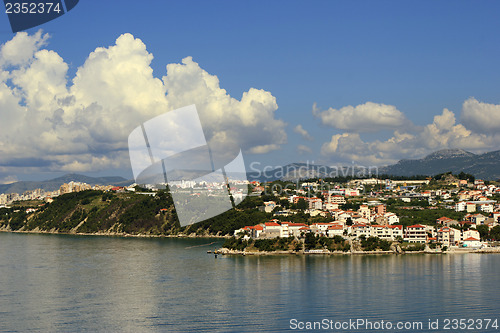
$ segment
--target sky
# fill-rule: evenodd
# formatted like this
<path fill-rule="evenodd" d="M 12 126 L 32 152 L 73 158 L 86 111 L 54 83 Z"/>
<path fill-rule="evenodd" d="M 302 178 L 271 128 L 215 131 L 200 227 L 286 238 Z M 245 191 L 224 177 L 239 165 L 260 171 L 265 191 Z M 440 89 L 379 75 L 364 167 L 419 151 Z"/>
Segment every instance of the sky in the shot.
<path fill-rule="evenodd" d="M 127 137 L 137 126 L 163 113 L 195 104 L 203 124 L 207 141 L 222 147 L 241 148 L 248 171 L 295 162 L 308 162 L 317 164 L 378 166 L 392 164 L 401 159 L 420 158 L 439 149 L 460 148 L 476 153 L 498 150 L 500 146 L 500 3 L 496 1 L 284 1 L 99 1 L 81 0 L 75 8 L 59 18 L 23 32 L 12 33 L 6 13 L 0 13 L 0 182 L 48 179 L 71 172 L 95 176 L 116 175 L 132 179 Z"/>

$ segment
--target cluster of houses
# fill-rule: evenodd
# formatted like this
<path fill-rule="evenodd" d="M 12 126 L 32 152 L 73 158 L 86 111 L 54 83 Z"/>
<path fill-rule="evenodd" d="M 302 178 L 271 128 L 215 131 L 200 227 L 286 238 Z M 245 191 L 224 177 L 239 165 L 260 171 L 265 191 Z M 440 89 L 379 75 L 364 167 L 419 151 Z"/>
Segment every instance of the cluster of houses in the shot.
<path fill-rule="evenodd" d="M 234 235 L 238 237 L 259 239 L 266 239 L 280 237 L 288 237 L 293 236 L 297 238 L 303 238 L 306 233 L 312 233 L 318 236 L 323 236 L 331 238 L 338 236 L 353 239 L 364 237 L 377 237 L 381 239 L 391 241 L 402 240 L 409 243 L 419 243 L 423 244 L 432 243 L 439 243 L 443 246 L 461 246 L 473 248 L 481 247 L 484 245 L 480 240 L 480 235 L 478 231 L 474 229 L 464 230 L 443 226 L 437 228 L 429 225 L 422 225 L 418 224 L 405 227 L 401 225 L 378 225 L 362 224 L 346 225 L 338 222 L 322 223 L 316 223 L 309 225 L 303 223 L 281 222 L 277 220 L 271 220 L 271 221 L 253 226 L 248 226 L 235 230 Z"/>
<path fill-rule="evenodd" d="M 369 204 L 363 204 L 357 211 L 347 210 L 343 210 L 338 207 L 346 203 L 345 197 L 327 192 L 323 194 L 325 201 L 317 197 L 308 197 L 293 195 L 288 198 L 289 202 L 297 205 L 300 200 L 304 200 L 306 204 L 306 208 L 304 212 L 313 217 L 319 215 L 325 217 L 330 217 L 334 220 L 344 223 L 351 222 L 349 223 L 363 224 L 370 223 L 384 225 L 399 224 L 399 219 L 397 215 L 391 212 L 387 212 L 385 205 L 377 201 L 373 201 Z M 267 201 L 260 209 L 268 213 L 275 212 L 275 215 L 288 215 L 294 213 L 290 210 L 284 210 L 276 211 L 276 207 L 280 207 L 275 201 Z"/>
<path fill-rule="evenodd" d="M 482 225 L 486 226 L 490 229 L 500 224 L 500 206 L 491 197 L 500 193 L 500 187 L 485 184 L 481 179 L 471 183 L 466 180 L 451 179 L 455 188 L 418 191 L 419 186 L 429 184 L 429 179 L 416 181 L 399 181 L 372 179 L 351 180 L 348 185 L 355 189 L 344 189 L 336 187 L 332 190 L 322 190 L 322 184 L 315 182 L 302 183 L 292 194 L 280 199 L 286 199 L 297 207 L 301 199 L 304 212 L 313 217 L 319 215 L 332 220 L 330 223 L 318 223 L 307 225 L 301 223 L 281 222 L 277 220 L 254 226 L 248 226 L 235 231 L 235 235 L 243 233 L 246 237 L 261 238 L 286 237 L 291 236 L 300 237 L 309 232 L 330 237 L 338 235 L 354 238 L 374 236 L 389 240 L 401 238 L 405 241 L 416 243 L 440 243 L 444 246 L 462 245 L 476 248 L 481 245 L 479 232 L 475 229 Z M 437 227 L 426 225 L 401 226 L 398 215 L 386 211 L 386 206 L 380 202 L 381 193 L 365 193 L 366 198 L 370 196 L 376 198 L 360 206 L 357 211 L 339 209 L 346 203 L 346 196 L 359 196 L 361 188 L 366 185 L 375 185 L 386 190 L 385 198 L 398 198 L 408 203 L 415 199 L 428 201 L 430 205 L 426 208 L 420 206 L 414 207 L 400 207 L 411 209 L 435 209 L 439 206 L 469 213 L 459 222 L 443 216 L 436 221 Z M 266 201 L 260 210 L 270 213 L 277 217 L 296 214 L 297 209 L 285 209 L 273 201 Z M 322 195 L 310 197 L 311 191 Z M 392 195 L 387 196 L 387 190 L 392 191 Z"/>
<path fill-rule="evenodd" d="M 290 203 L 297 205 L 302 199 L 305 203 L 305 212 L 312 216 L 321 215 L 327 218 L 331 218 L 333 222 L 307 225 L 303 223 L 281 222 L 276 220 L 253 226 L 249 226 L 236 230 L 233 234 L 251 238 L 302 237 L 307 233 L 329 237 L 342 236 L 352 239 L 373 236 L 392 241 L 400 239 L 412 243 L 439 243 L 444 246 L 455 246 L 478 247 L 483 246 L 477 228 L 483 224 L 490 229 L 500 224 L 500 210 L 496 201 L 487 198 L 499 192 L 500 188 L 490 185 L 486 187 L 481 180 L 476 182 L 471 190 L 456 190 L 460 200 L 456 205 L 456 210 L 469 212 L 461 222 L 445 217 L 436 220 L 437 227 L 417 224 L 405 227 L 399 224 L 399 217 L 395 214 L 387 211 L 385 205 L 378 201 L 374 201 L 361 205 L 357 211 L 343 210 L 338 207 L 346 203 L 345 196 L 338 194 L 339 190 L 321 192 L 323 198 L 301 196 L 300 190 L 294 195 L 287 197 Z M 444 199 L 449 199 L 452 192 L 448 190 L 420 191 L 417 197 L 433 199 L 439 196 Z M 287 211 L 294 214 L 293 210 L 282 209 L 273 201 L 267 201 L 260 209 L 278 216 Z M 403 201 L 412 201 L 412 196 L 405 196 Z M 309 187 L 314 187 L 315 183 L 305 183 Z"/>

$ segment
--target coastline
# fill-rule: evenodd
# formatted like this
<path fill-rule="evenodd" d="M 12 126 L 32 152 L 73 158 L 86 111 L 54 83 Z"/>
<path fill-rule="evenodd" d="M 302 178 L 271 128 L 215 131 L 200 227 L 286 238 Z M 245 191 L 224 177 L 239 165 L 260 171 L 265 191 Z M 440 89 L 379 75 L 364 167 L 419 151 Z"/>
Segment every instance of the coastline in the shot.
<path fill-rule="evenodd" d="M 380 251 L 328 251 L 328 250 L 308 252 L 303 250 L 299 251 L 287 250 L 289 251 L 247 251 L 233 250 L 226 248 L 221 248 L 208 252 L 211 253 L 224 255 L 247 256 L 297 255 L 387 255 L 429 254 L 435 254 L 439 255 L 448 254 L 465 254 L 469 253 L 484 254 L 500 253 L 500 247 L 494 248 L 451 248 L 444 252 L 440 251 L 430 250 L 398 252 L 392 250 L 386 251 L 378 250 Z M 66 235 L 85 236 L 102 236 L 113 237 L 136 238 L 169 238 L 192 239 L 196 238 L 205 239 L 217 239 L 224 240 L 232 236 L 210 235 L 183 234 L 173 235 L 137 234 L 132 234 L 113 232 L 79 233 L 75 232 L 65 232 L 38 230 L 10 230 L 4 227 L 0 227 L 0 232 L 5 233 L 32 234 Z"/>
<path fill-rule="evenodd" d="M 409 251 L 401 253 L 394 251 L 345 251 L 347 252 L 339 251 L 332 251 L 324 250 L 320 252 L 292 251 L 293 250 L 283 251 L 248 251 L 232 250 L 225 248 L 221 248 L 214 252 L 215 254 L 243 256 L 251 255 L 249 256 L 274 255 L 326 255 L 400 255 L 423 254 L 443 255 L 448 254 L 455 254 L 478 253 L 483 254 L 500 253 L 500 247 L 495 248 L 479 249 L 466 248 L 452 249 L 444 252 L 440 251 L 431 251 L 427 250 L 417 251 Z"/>
<path fill-rule="evenodd" d="M 195 238 L 200 238 L 213 239 L 211 238 L 223 239 L 230 238 L 230 236 L 212 235 L 201 235 L 191 234 L 187 235 L 183 234 L 173 235 L 167 235 L 145 234 L 133 234 L 114 232 L 103 232 L 89 233 L 67 232 L 50 231 L 42 230 L 10 230 L 4 227 L 0 227 L 0 232 L 7 233 L 32 234 L 40 234 L 63 235 L 90 236 L 101 236 L 133 238 L 184 238 L 188 239 Z"/>

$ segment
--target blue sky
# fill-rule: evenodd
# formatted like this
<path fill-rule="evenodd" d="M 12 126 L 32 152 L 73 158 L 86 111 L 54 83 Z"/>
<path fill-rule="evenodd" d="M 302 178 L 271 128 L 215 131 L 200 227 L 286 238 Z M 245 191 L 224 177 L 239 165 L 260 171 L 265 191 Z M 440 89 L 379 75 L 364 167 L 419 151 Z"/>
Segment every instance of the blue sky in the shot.
<path fill-rule="evenodd" d="M 460 148 L 475 152 L 497 150 L 500 142 L 499 72 L 500 46 L 500 4 L 496 1 L 249 1 L 245 2 L 225 1 L 80 1 L 79 5 L 62 17 L 27 31 L 27 38 L 37 45 L 25 62 L 14 69 L 5 52 L 1 61 L 5 84 L 20 96 L 33 96 L 40 87 L 19 82 L 33 82 L 28 75 L 40 75 L 48 65 L 36 65 L 36 51 L 51 50 L 59 55 L 58 69 L 66 65 L 46 94 L 54 94 L 52 100 L 76 95 L 76 104 L 83 107 L 81 114 L 50 102 L 20 99 L 20 108 L 11 111 L 12 103 L 4 102 L 0 113 L 5 128 L 0 133 L 0 181 L 45 178 L 73 171 L 87 174 L 132 176 L 126 151 L 126 134 L 135 121 L 142 121 L 161 112 L 161 108 L 145 112 L 134 109 L 142 106 L 132 101 L 117 110 L 110 102 L 124 100 L 122 95 L 106 101 L 103 90 L 93 92 L 89 84 L 72 85 L 78 69 L 83 77 L 91 78 L 94 69 L 101 68 L 94 80 L 106 81 L 114 72 L 105 73 L 96 61 L 86 71 L 82 70 L 91 53 L 99 47 L 109 51 L 126 32 L 133 35 L 118 48 L 127 57 L 127 49 L 142 43 L 146 47 L 136 60 L 142 69 L 152 67 L 154 78 L 161 80 L 169 63 L 178 71 L 163 88 L 170 87 L 165 107 L 172 108 L 195 103 L 211 122 L 209 126 L 212 135 L 237 142 L 243 149 L 246 163 L 259 162 L 263 165 L 282 165 L 300 160 L 328 164 L 386 165 L 402 158 L 419 158 L 437 149 Z M 204 101 L 178 89 L 193 90 L 208 76 L 219 79 L 218 87 L 234 100 L 241 101 L 244 93 L 256 88 L 249 103 L 238 103 L 236 116 L 218 114 L 225 122 L 209 113 L 219 109 L 212 104 L 203 106 Z M 15 39 L 5 14 L 0 16 L 0 44 L 5 44 Z M 209 100 L 222 92 L 212 87 L 201 94 Z M 87 129 L 97 124 L 109 135 L 104 137 Z M 36 137 L 40 143 L 37 149 L 22 149 Z M 138 89 L 150 90 L 155 84 L 150 77 Z M 139 98 L 149 109 L 147 98 L 158 98 L 153 93 Z M 29 123 L 40 117 L 43 129 Z M 24 71 L 23 78 L 13 79 L 20 67 Z M 11 48 L 24 47 L 31 43 L 12 43 Z M 115 82 L 114 90 L 131 91 Z M 180 65 L 185 57 L 193 57 L 188 65 Z M 124 61 L 116 70 L 135 64 Z M 63 109 L 62 120 L 58 120 L 56 109 Z M 148 54 L 155 58 L 149 63 L 142 61 Z M 228 131 L 221 129 L 221 125 L 233 127 Z M 252 106 L 255 101 L 263 102 L 261 106 Z M 85 115 L 94 118 L 86 124 Z M 222 106 L 235 102 L 219 101 Z M 133 75 L 122 80 L 135 81 Z M 71 127 L 80 126 L 81 134 Z"/>

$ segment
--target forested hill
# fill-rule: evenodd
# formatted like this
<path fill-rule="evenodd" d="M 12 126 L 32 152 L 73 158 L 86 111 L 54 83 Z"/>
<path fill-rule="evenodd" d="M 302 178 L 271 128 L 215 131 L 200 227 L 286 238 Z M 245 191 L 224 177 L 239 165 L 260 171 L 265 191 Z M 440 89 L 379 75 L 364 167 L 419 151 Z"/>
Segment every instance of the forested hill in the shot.
<path fill-rule="evenodd" d="M 252 225 L 267 221 L 271 215 L 258 211 L 257 206 L 262 204 L 262 198 L 247 198 L 237 209 L 233 209 L 218 216 L 196 224 L 182 228 L 179 223 L 170 194 L 165 191 L 158 191 L 155 196 L 133 193 L 115 193 L 89 190 L 81 192 L 65 194 L 55 198 L 52 203 L 40 206 L 40 202 L 23 203 L 24 207 L 0 208 L 0 227 L 4 230 L 34 231 L 68 233 L 88 233 L 146 235 L 188 235 L 194 233 L 198 235 L 232 235 L 233 231 L 246 225 Z M 26 213 L 27 207 L 33 207 L 39 210 L 33 213 Z"/>
<path fill-rule="evenodd" d="M 401 160 L 396 164 L 379 168 L 379 173 L 400 176 L 425 175 L 434 175 L 450 171 L 457 173 L 463 172 L 474 175 L 477 178 L 485 180 L 495 180 L 500 179 L 500 150 L 477 155 L 460 149 L 447 149 L 432 153 L 424 158 L 416 160 Z"/>

